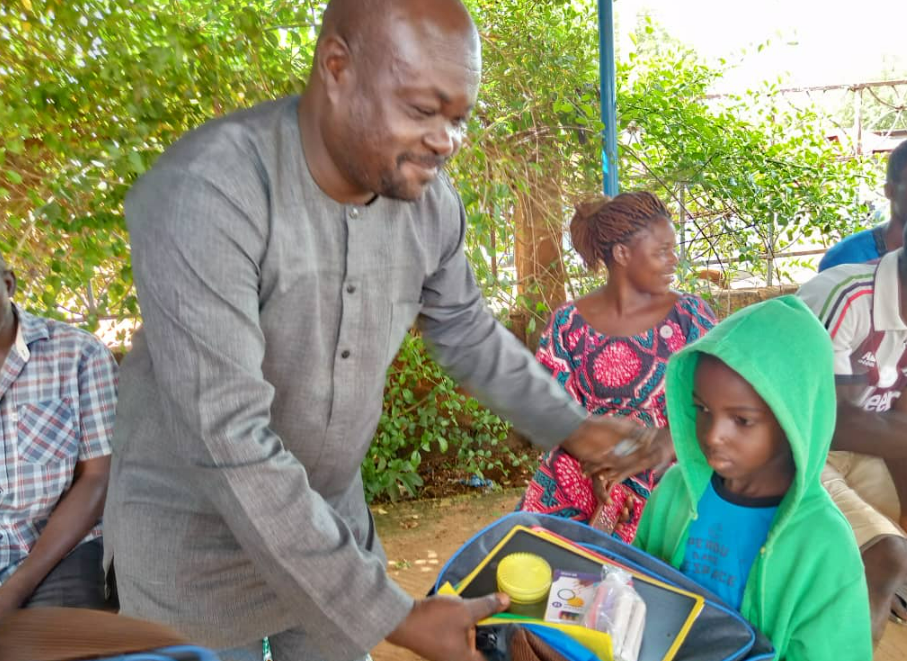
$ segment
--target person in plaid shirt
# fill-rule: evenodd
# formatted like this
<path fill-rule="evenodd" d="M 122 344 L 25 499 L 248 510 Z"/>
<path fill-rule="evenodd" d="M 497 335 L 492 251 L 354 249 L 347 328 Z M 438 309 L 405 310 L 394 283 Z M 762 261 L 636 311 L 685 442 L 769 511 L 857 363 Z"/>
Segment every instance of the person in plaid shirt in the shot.
<path fill-rule="evenodd" d="M 0 440 L 0 618 L 21 607 L 54 606 L 101 608 L 105 600 L 100 522 L 106 494 L 111 451 L 109 443 L 116 406 L 117 365 L 110 351 L 94 336 L 57 321 L 31 315 L 11 303 L 17 281 L 0 255 Z"/>

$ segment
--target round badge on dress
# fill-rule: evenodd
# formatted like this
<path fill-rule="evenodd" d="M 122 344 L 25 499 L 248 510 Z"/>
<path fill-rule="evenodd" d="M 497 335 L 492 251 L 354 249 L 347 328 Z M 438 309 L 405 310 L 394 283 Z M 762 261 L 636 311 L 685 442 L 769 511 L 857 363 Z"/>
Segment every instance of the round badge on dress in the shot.
<path fill-rule="evenodd" d="M 669 339 L 673 336 L 674 332 L 672 328 L 668 325 L 664 325 L 659 329 L 659 334 L 665 339 Z"/>

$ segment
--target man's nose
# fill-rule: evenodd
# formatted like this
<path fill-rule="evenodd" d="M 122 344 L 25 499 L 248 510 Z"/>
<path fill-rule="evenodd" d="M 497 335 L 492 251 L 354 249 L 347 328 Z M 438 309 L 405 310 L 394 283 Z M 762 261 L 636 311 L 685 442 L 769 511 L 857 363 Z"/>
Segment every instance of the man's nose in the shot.
<path fill-rule="evenodd" d="M 460 129 L 446 122 L 443 126 L 427 135 L 426 140 L 427 146 L 437 155 L 445 158 L 449 158 L 458 150 L 462 140 Z"/>

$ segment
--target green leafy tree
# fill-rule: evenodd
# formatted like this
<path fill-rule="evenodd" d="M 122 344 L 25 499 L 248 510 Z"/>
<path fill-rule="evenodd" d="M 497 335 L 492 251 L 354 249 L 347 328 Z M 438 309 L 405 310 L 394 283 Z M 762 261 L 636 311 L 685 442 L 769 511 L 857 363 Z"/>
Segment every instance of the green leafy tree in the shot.
<path fill-rule="evenodd" d="M 322 2 L 299 0 L 74 0 L 15 0 L 0 7 L 0 248 L 23 278 L 19 301 L 30 309 L 96 329 L 103 321 L 138 317 L 121 203 L 130 185 L 179 136 L 215 115 L 302 90 L 308 75 Z M 468 214 L 467 252 L 492 308 L 503 317 L 524 307 L 530 333 L 547 321 L 553 292 L 565 282 L 572 297 L 600 284 L 602 276 L 585 274 L 565 246 L 564 229 L 574 203 L 601 189 L 597 6 L 593 0 L 467 0 L 480 28 L 484 50 L 484 81 L 465 149 L 451 166 Z M 649 188 L 685 211 L 687 274 L 698 260 L 716 258 L 737 268 L 759 270 L 765 250 L 778 250 L 804 236 L 845 232 L 860 213 L 857 186 L 863 179 L 877 176 L 877 163 L 848 160 L 825 139 L 813 111 L 783 109 L 772 86 L 718 102 L 707 95 L 722 71 L 709 68 L 647 18 L 638 25 L 636 44 L 617 71 L 622 188 Z M 466 473 L 518 465 L 522 458 L 494 451 L 508 427 L 464 395 L 425 356 L 420 340 L 410 337 L 388 378 L 388 395 L 376 442 L 362 469 L 370 496 L 417 492 L 424 453 L 446 451 Z M 549 245 L 546 281 L 518 283 L 519 236 L 525 241 L 527 226 L 540 231 Z"/>
<path fill-rule="evenodd" d="M 138 311 L 131 280 L 128 244 L 122 216 L 122 200 L 132 181 L 175 139 L 212 116 L 299 89 L 310 63 L 318 3 L 281 1 L 237 2 L 86 0 L 80 2 L 26 0 L 0 7 L 0 221 L 3 225 L 0 247 L 22 274 L 25 305 L 48 315 L 72 319 L 94 330 L 101 319 L 136 315 Z"/>
<path fill-rule="evenodd" d="M 793 108 L 784 101 L 776 85 L 767 83 L 742 95 L 712 98 L 709 93 L 723 73 L 703 64 L 691 50 L 675 43 L 656 51 L 646 47 L 630 54 L 618 75 L 624 181 L 632 187 L 651 189 L 672 202 L 682 217 L 686 274 L 695 274 L 694 264 L 710 258 L 721 262 L 726 269 L 765 273 L 764 255 L 781 252 L 803 240 L 840 235 L 867 212 L 858 195 L 861 184 L 878 178 L 879 159 L 855 160 L 838 144 L 827 141 L 819 114 L 811 107 Z M 648 19 L 637 33 L 638 42 L 651 33 Z"/>

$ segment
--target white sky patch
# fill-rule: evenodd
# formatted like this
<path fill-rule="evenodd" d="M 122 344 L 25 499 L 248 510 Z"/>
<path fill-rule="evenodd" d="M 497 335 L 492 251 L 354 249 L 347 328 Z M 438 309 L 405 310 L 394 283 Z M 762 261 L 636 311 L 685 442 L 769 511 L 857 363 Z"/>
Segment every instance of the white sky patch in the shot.
<path fill-rule="evenodd" d="M 674 37 L 690 45 L 709 61 L 724 57 L 730 62 L 740 62 L 742 49 L 748 50 L 739 66 L 728 72 L 718 91 L 740 91 L 764 81 L 784 76 L 784 85 L 801 86 L 853 83 L 888 78 L 907 78 L 907 7 L 902 0 L 861 0 L 857 2 L 837 0 L 667 0 L 614 0 L 620 53 L 628 53 L 632 47 L 627 35 L 634 29 L 639 13 L 648 13 Z M 755 46 L 767 40 L 771 43 L 758 53 Z"/>

